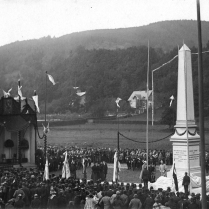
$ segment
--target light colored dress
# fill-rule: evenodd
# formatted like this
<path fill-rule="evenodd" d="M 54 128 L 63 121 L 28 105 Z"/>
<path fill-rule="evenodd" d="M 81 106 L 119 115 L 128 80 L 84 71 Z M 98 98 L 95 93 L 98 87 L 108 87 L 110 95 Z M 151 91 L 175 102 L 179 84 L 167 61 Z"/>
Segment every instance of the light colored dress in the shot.
<path fill-rule="evenodd" d="M 167 169 L 166 164 L 160 164 L 159 169 L 161 176 L 165 176 L 166 178 L 167 175 L 167 171 L 166 173 Z"/>
<path fill-rule="evenodd" d="M 142 176 L 144 169 L 147 165 L 147 163 L 145 163 L 142 165 L 142 169 L 140 173 L 139 180 L 140 178 L 140 183 L 142 183 Z"/>

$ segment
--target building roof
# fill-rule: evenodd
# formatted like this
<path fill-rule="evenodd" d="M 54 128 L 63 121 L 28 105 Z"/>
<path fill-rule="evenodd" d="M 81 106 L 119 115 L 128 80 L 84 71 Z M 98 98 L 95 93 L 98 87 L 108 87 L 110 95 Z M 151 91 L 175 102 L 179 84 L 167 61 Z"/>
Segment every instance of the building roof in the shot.
<path fill-rule="evenodd" d="M 133 91 L 133 92 L 129 98 L 128 101 L 130 101 L 134 99 L 134 97 L 137 97 L 139 99 L 143 99 L 141 98 L 147 99 L 147 91 Z M 152 90 L 149 90 L 149 91 L 148 98 L 152 92 Z"/>

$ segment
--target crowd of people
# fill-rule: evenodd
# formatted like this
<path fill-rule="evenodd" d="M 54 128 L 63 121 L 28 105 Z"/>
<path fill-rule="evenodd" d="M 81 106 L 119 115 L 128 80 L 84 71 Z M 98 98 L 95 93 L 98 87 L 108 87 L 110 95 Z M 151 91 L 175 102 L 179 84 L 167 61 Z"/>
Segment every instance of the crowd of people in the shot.
<path fill-rule="evenodd" d="M 87 148 L 83 148 L 75 146 L 48 146 L 47 149 L 48 154 L 49 166 L 50 171 L 55 171 L 61 169 L 64 158 L 63 154 L 66 150 L 68 153 L 68 161 L 71 162 L 73 161 L 75 164 L 77 169 L 82 169 L 83 165 L 82 165 L 84 160 L 87 166 L 89 166 L 95 162 L 99 163 L 103 161 L 109 163 L 113 163 L 114 159 L 115 149 L 107 148 L 93 148 L 91 147 Z M 126 163 L 128 169 L 135 170 L 141 170 L 143 164 L 146 159 L 146 154 L 147 156 L 146 150 L 142 149 L 131 149 L 125 148 L 127 149 L 120 149 L 119 155 L 119 159 L 120 163 Z M 150 150 L 148 160 L 149 158 L 149 165 L 153 164 L 155 166 L 163 160 L 167 165 L 172 165 L 172 152 L 163 150 L 158 150 Z M 36 162 L 39 169 L 43 169 L 45 164 L 43 147 L 39 147 L 38 151 L 36 155 Z"/>
<path fill-rule="evenodd" d="M 189 195 L 181 192 L 173 193 L 169 187 L 165 192 L 163 189 L 154 190 L 151 186 L 149 190 L 145 183 L 145 185 L 141 184 L 108 182 L 99 180 L 95 183 L 92 179 L 88 181 L 85 179 L 80 179 L 73 177 L 66 179 L 62 178 L 62 176 L 50 175 L 48 180 L 43 180 L 43 171 L 36 169 L 16 168 L 11 168 L 0 173 L 1 177 L 0 179 L 1 183 L 0 190 L 0 208 L 31 208 L 38 209 L 45 208 L 52 209 L 50 208 L 73 209 L 124 209 L 128 208 L 133 209 L 155 209 L 159 208 L 182 209 L 201 209 L 200 194 L 191 194 Z M 208 202 L 209 204 L 209 196 L 207 196 Z"/>
<path fill-rule="evenodd" d="M 64 157 L 63 153 L 67 151 L 70 171 L 71 175 L 68 179 L 62 177 L 62 175 L 57 175 L 50 173 L 48 180 L 44 180 L 44 166 L 40 161 L 44 159 L 43 152 L 43 147 L 39 147 L 36 154 L 36 158 L 37 168 L 14 168 L 2 169 L 0 172 L 0 208 L 32 208 L 40 209 L 44 208 L 79 209 L 148 209 L 168 208 L 173 209 L 201 209 L 201 198 L 200 194 L 189 194 L 188 189 L 188 178 L 184 177 L 183 185 L 186 192 L 175 193 L 169 188 L 165 191 L 161 189 L 155 190 L 151 187 L 148 190 L 148 181 L 155 182 L 155 175 L 151 175 L 155 172 L 155 165 L 159 163 L 159 170 L 161 175 L 165 176 L 166 164 L 163 162 L 166 161 L 166 152 L 161 150 L 160 151 L 154 150 L 150 151 L 149 166 L 147 169 L 145 150 L 131 149 L 120 150 L 119 157 L 121 163 L 127 163 L 127 169 L 134 169 L 129 167 L 128 158 L 132 159 L 139 158 L 142 163 L 140 168 L 139 184 L 108 181 L 106 177 L 108 170 L 107 162 L 113 162 L 113 157 L 116 150 L 101 148 L 87 148 L 69 147 L 47 146 L 47 156 L 49 160 L 49 167 L 50 171 L 54 171 L 61 170 L 63 165 Z M 83 169 L 83 178 L 79 179 L 76 174 L 76 169 Z M 91 175 L 88 179 L 85 174 L 87 166 L 91 166 Z M 208 209 L 209 207 L 209 196 L 207 196 L 208 200 Z M 154 158 L 155 162 L 151 160 Z"/>

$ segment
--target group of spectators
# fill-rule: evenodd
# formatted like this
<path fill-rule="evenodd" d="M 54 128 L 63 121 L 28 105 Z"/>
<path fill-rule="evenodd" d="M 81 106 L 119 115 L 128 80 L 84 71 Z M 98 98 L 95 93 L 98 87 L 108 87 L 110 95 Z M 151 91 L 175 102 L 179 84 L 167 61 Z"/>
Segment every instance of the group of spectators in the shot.
<path fill-rule="evenodd" d="M 61 175 L 57 176 L 53 174 L 49 176 L 49 180 L 43 182 L 43 172 L 37 169 L 16 168 L 11 168 L 0 172 L 0 208 L 34 208 L 39 209 L 43 208 L 80 209 L 124 209 L 128 208 L 133 209 L 151 209 L 160 208 L 183 209 L 200 209 L 201 207 L 200 194 L 191 194 L 189 197 L 188 194 L 171 192 L 170 187 L 165 191 L 161 189 L 155 190 L 151 187 L 149 190 L 147 186 L 143 187 L 142 184 L 106 182 L 108 181 L 101 182 L 100 180 L 94 182 L 92 179 L 88 181 L 85 179 L 80 179 L 72 177 L 64 180 Z M 209 196 L 208 199 L 209 204 Z"/>

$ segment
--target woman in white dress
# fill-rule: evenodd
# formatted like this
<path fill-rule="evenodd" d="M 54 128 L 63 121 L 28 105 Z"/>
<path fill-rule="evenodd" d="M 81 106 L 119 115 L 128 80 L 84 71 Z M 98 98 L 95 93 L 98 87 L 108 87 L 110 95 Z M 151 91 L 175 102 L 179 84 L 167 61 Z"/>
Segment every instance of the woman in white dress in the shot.
<path fill-rule="evenodd" d="M 159 169 L 161 176 L 165 176 L 166 178 L 167 174 L 167 167 L 165 163 L 164 164 L 163 160 L 160 161 L 161 163 L 159 167 Z"/>
<path fill-rule="evenodd" d="M 142 175 L 145 168 L 146 166 L 147 168 L 147 164 L 145 160 L 143 163 L 141 172 L 139 177 L 140 181 L 141 184 L 142 182 Z"/>

